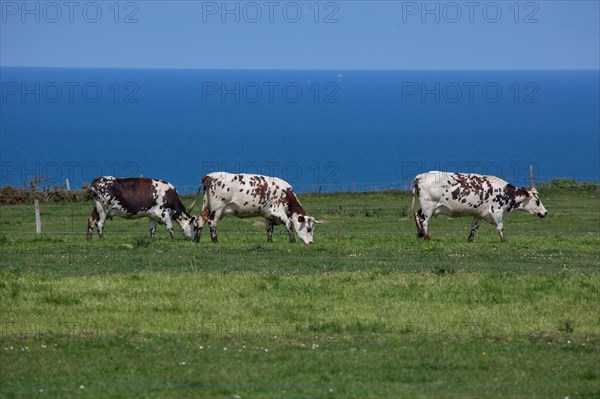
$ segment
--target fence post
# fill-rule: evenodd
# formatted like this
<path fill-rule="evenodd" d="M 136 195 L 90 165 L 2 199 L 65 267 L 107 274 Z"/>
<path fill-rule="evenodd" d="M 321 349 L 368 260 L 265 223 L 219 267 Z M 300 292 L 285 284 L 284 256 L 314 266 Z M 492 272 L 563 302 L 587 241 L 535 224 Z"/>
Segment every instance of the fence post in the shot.
<path fill-rule="evenodd" d="M 39 234 L 41 233 L 41 222 L 40 211 L 39 200 L 35 198 L 34 203 L 35 213 L 36 233 Z"/>
<path fill-rule="evenodd" d="M 67 177 L 65 181 L 66 185 L 66 189 L 67 191 L 71 191 L 70 186 L 70 182 L 68 178 Z"/>

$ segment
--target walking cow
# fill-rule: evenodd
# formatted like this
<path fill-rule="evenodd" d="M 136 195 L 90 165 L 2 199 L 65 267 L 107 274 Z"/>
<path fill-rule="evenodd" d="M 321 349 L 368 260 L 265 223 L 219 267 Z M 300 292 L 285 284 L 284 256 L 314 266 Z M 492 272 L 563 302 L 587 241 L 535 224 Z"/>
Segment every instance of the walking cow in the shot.
<path fill-rule="evenodd" d="M 95 179 L 91 186 L 95 205 L 91 216 L 88 221 L 87 239 L 91 239 L 94 227 L 97 227 L 98 234 L 102 239 L 104 225 L 106 218 L 116 216 L 128 219 L 133 219 L 145 217 L 149 217 L 150 237 L 154 238 L 157 222 L 165 224 L 171 237 L 175 239 L 172 220 L 178 221 L 185 238 L 197 240 L 199 232 L 196 218 L 191 216 L 185 208 L 178 195 L 174 186 L 165 181 L 146 178 L 117 178 L 110 176 L 103 176 Z"/>
<path fill-rule="evenodd" d="M 532 177 L 532 189 L 518 188 L 497 177 L 472 174 L 449 173 L 433 171 L 416 176 L 413 187 L 413 194 L 419 198 L 421 207 L 415 215 L 417 230 L 417 237 L 430 238 L 428 227 L 431 217 L 441 214 L 453 217 L 473 216 L 473 221 L 468 239 L 469 243 L 473 240 L 482 218 L 495 225 L 502 241 L 506 241 L 503 231 L 503 218 L 514 210 L 523 210 L 542 218 L 546 216 L 548 212 L 540 201 L 537 190 L 533 186 Z"/>
<path fill-rule="evenodd" d="M 212 242 L 218 242 L 217 233 L 217 226 L 220 219 L 226 215 L 232 214 L 240 218 L 260 216 L 266 218 L 267 241 L 272 243 L 272 236 L 274 225 L 283 224 L 288 231 L 290 242 L 295 242 L 294 229 L 305 244 L 313 244 L 314 223 L 322 223 L 307 215 L 290 185 L 286 182 L 278 178 L 251 174 L 232 174 L 224 172 L 214 172 L 203 177 L 198 190 L 199 195 L 203 186 L 205 191 L 202 210 L 199 223 L 200 232 L 208 220 Z"/>

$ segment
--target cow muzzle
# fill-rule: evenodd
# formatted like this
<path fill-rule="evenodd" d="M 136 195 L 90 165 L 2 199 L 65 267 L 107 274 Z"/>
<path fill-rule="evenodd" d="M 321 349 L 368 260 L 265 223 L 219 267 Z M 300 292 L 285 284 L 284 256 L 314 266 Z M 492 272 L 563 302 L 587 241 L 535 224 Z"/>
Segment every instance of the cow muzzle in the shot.
<path fill-rule="evenodd" d="M 543 212 L 545 213 L 538 213 L 538 216 L 541 218 L 545 218 L 547 216 L 548 212 Z"/>

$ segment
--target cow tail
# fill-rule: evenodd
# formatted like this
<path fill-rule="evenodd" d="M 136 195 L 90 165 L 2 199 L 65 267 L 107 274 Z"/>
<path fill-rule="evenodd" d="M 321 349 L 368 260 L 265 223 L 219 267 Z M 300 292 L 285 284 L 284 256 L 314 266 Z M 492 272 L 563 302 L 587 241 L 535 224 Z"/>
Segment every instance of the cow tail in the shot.
<path fill-rule="evenodd" d="M 199 196 L 202 187 L 205 183 L 206 176 L 204 176 L 200 183 L 200 185 L 197 192 L 197 196 Z M 197 199 L 194 199 L 193 201 L 187 209 L 188 212 L 191 212 L 194 207 L 195 207 Z"/>
<path fill-rule="evenodd" d="M 413 190 L 412 188 L 413 195 L 411 209 L 412 212 L 414 212 L 415 200 L 417 195 L 419 195 L 419 186 L 418 188 L 419 179 L 417 178 L 415 178 L 413 185 Z"/>
<path fill-rule="evenodd" d="M 206 175 L 201 179 L 199 187 L 197 191 L 197 195 L 199 196 L 203 187 L 206 191 L 206 182 L 208 175 Z"/>

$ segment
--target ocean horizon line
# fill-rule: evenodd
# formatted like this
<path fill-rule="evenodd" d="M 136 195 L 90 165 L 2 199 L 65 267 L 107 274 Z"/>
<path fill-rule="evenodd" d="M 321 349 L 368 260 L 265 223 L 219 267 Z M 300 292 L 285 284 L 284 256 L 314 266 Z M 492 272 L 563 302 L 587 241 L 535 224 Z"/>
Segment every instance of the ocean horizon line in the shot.
<path fill-rule="evenodd" d="M 185 67 L 126 67 L 104 66 L 28 66 L 0 65 L 0 69 L 52 69 L 71 70 L 75 69 L 80 70 L 122 70 L 185 71 L 283 71 L 333 71 L 337 72 L 352 71 L 379 72 L 474 72 L 573 72 L 577 71 L 596 72 L 600 72 L 600 68 L 529 68 L 525 69 L 519 68 L 476 68 L 454 69 L 436 69 L 432 68 L 428 69 L 402 68 L 207 68 Z"/>

